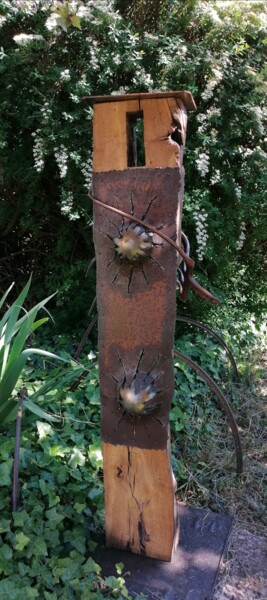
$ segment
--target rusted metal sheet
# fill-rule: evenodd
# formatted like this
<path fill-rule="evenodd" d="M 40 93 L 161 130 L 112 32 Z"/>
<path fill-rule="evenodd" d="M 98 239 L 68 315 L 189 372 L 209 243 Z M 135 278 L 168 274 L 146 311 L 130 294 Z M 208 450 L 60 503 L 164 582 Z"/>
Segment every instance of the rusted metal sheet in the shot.
<path fill-rule="evenodd" d="M 102 411 L 102 438 L 104 442 L 150 449 L 165 449 L 168 438 L 169 411 L 174 389 L 172 354 L 176 309 L 176 286 L 177 256 L 175 250 L 167 244 L 156 234 L 145 234 L 140 227 L 117 214 L 113 214 L 103 207 L 94 204 L 94 238 L 97 266 L 97 299 L 99 319 L 99 354 L 100 388 Z M 148 169 L 136 168 L 131 170 L 93 174 L 93 196 L 111 206 L 118 207 L 122 210 L 157 228 L 175 241 L 177 237 L 177 222 L 178 193 L 181 188 L 180 169 Z M 140 248 L 136 252 L 136 237 L 140 242 Z"/>
<path fill-rule="evenodd" d="M 233 523 L 233 517 L 223 514 L 217 514 L 205 509 L 194 508 L 178 504 L 178 511 L 180 522 L 180 543 L 174 554 L 171 562 L 164 562 L 117 549 L 109 549 L 100 543 L 93 555 L 94 560 L 102 566 L 102 576 L 116 575 L 116 563 L 124 562 L 124 572 L 128 573 L 126 580 L 127 588 L 133 595 L 143 593 L 148 599 L 153 600 L 157 598 L 164 600 L 212 600 L 214 588 L 221 560 Z"/>

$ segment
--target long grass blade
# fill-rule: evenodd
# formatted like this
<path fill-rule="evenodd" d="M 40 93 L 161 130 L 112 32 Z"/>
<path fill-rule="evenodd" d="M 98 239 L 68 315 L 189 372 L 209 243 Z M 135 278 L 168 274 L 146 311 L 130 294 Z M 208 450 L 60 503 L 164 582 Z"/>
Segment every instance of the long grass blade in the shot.
<path fill-rule="evenodd" d="M 13 390 L 15 387 L 21 372 L 25 365 L 28 358 L 32 355 L 37 355 L 53 359 L 59 360 L 66 363 L 69 361 L 53 353 L 40 349 L 29 348 L 24 350 L 20 355 L 6 370 L 3 378 L 0 383 L 0 397 L 3 403 L 7 402 L 11 395 Z"/>
<path fill-rule="evenodd" d="M 31 276 L 21 292 L 18 297 L 12 305 L 4 315 L 0 323 L 0 332 L 2 329 L 3 325 L 7 322 L 5 333 L 5 340 L 8 340 L 12 334 L 15 325 L 19 314 L 30 287 L 32 277 Z"/>
<path fill-rule="evenodd" d="M 58 422 L 62 420 L 62 418 L 55 415 L 52 415 L 39 407 L 34 403 L 30 400 L 28 399 L 24 401 L 24 406 L 30 410 L 33 413 L 43 419 L 53 422 Z"/>
<path fill-rule="evenodd" d="M 14 282 L 13 282 L 6 292 L 5 292 L 0 301 L 0 309 L 1 309 L 9 293 L 14 285 Z"/>

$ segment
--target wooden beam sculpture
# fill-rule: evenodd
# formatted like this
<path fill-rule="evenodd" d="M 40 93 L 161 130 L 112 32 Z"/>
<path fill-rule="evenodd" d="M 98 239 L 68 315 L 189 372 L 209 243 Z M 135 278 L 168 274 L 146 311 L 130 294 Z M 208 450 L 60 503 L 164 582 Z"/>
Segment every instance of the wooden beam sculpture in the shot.
<path fill-rule="evenodd" d="M 184 172 L 182 162 L 187 120 L 187 111 L 196 108 L 190 92 L 168 92 L 162 93 L 101 97 L 91 97 L 94 105 L 93 166 L 93 196 L 98 202 L 94 204 L 94 242 L 96 251 L 100 389 L 102 412 L 102 444 L 103 448 L 106 537 L 107 545 L 163 560 L 170 561 L 178 540 L 178 527 L 175 498 L 175 482 L 171 468 L 169 414 L 174 390 L 173 349 L 176 308 L 177 253 L 159 234 L 163 234 L 180 243 Z M 142 166 L 139 165 L 138 126 L 143 123 Z M 116 209 L 129 216 L 121 215 Z"/>

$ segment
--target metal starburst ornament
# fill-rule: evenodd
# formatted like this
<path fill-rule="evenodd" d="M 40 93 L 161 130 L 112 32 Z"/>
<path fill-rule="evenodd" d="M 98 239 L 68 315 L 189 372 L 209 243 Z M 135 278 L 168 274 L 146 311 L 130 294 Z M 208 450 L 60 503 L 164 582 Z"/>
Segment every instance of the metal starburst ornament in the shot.
<path fill-rule="evenodd" d="M 120 237 L 113 238 L 117 255 L 122 259 L 126 260 L 132 263 L 149 256 L 151 249 L 153 246 L 153 234 L 144 230 L 144 228 L 139 225 L 133 223 L 126 229 L 121 231 Z"/>

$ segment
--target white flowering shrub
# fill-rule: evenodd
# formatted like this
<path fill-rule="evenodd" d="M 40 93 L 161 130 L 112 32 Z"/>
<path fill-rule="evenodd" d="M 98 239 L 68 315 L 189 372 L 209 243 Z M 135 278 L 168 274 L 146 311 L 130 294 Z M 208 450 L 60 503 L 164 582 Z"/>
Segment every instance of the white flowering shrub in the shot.
<path fill-rule="evenodd" d="M 192 253 L 196 260 L 196 276 L 206 285 L 223 295 L 227 281 L 237 280 L 243 264 L 249 265 L 245 278 L 240 276 L 240 285 L 247 303 L 255 280 L 258 290 L 263 270 L 263 241 L 266 227 L 263 220 L 266 189 L 266 112 L 265 71 L 266 5 L 254 3 L 226 2 L 148 0 L 141 12 L 139 0 L 82 0 L 69 2 L 69 13 L 65 13 L 66 0 L 0 0 L 0 199 L 0 244 L 5 256 L 0 263 L 1 275 L 6 287 L 16 274 L 19 288 L 27 272 L 34 272 L 35 294 L 40 286 L 40 296 L 59 288 L 55 302 L 61 307 L 62 320 L 58 324 L 77 322 L 94 293 L 93 271 L 85 282 L 84 276 L 89 258 L 93 256 L 91 220 L 92 208 L 87 195 L 92 169 L 92 108 L 84 98 L 89 95 L 111 94 L 155 90 L 190 89 L 194 96 L 198 110 L 189 115 L 188 132 L 184 160 L 186 172 L 183 228 L 190 238 Z M 62 306 L 71 306 L 71 318 L 62 310 Z"/>

